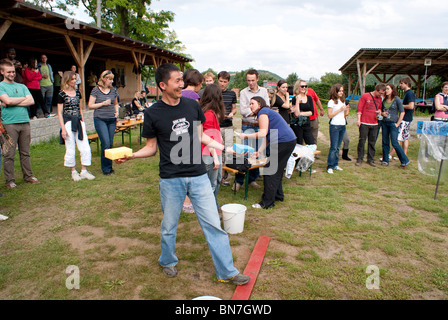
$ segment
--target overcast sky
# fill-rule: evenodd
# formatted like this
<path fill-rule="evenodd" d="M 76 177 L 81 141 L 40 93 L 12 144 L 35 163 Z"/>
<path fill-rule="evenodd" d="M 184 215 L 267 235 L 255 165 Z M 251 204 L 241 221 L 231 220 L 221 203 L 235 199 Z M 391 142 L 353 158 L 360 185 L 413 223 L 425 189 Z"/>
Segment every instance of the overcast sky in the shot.
<path fill-rule="evenodd" d="M 448 48 L 448 3 L 444 0 L 378 0 L 372 1 L 358 0 L 213 0 L 154 0 L 151 6 L 152 11 L 167 10 L 175 12 L 175 21 L 170 26 L 195 60 L 192 65 L 202 72 L 209 68 L 217 71 L 240 71 L 252 67 L 271 71 L 285 78 L 295 71 L 299 77 L 306 79 L 312 77 L 319 78 L 327 72 L 339 72 L 339 68 L 361 48 Z"/>

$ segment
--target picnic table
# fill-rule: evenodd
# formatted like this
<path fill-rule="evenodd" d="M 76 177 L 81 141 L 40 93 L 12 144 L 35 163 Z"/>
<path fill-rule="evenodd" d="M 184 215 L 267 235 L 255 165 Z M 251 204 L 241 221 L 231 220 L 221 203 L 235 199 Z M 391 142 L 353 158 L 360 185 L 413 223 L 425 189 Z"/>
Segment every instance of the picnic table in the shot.
<path fill-rule="evenodd" d="M 256 168 L 264 167 L 267 163 L 267 158 L 262 158 L 264 159 L 249 159 L 251 166 L 246 172 L 241 171 L 225 166 L 223 166 L 223 170 L 234 174 L 239 173 L 244 175 L 245 192 L 245 196 L 244 199 L 247 200 L 248 194 L 249 180 L 249 176 L 248 174 L 249 170 L 258 169 Z M 234 187 L 234 194 L 236 194 L 236 178 L 233 185 Z"/>
<path fill-rule="evenodd" d="M 141 145 L 142 139 L 141 139 L 143 119 L 141 119 L 131 119 L 127 120 L 117 120 L 116 128 L 115 133 L 121 132 L 122 134 L 122 144 L 124 144 L 124 133 L 127 133 L 129 136 L 129 147 L 132 148 L 132 129 L 137 127 L 138 125 L 139 127 L 139 142 Z"/>

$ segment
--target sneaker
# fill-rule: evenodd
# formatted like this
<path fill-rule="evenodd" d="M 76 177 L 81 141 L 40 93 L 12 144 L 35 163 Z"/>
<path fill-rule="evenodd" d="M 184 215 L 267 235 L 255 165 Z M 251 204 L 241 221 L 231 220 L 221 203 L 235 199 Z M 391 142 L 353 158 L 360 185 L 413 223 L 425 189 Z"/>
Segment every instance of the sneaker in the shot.
<path fill-rule="evenodd" d="M 0 221 L 3 221 L 8 219 L 8 217 L 1 214 L 0 215 Z"/>
<path fill-rule="evenodd" d="M 91 180 L 95 179 L 95 176 L 91 174 L 91 173 L 86 170 L 85 170 L 80 173 L 80 178 L 82 179 L 86 179 Z"/>
<path fill-rule="evenodd" d="M 254 181 L 249 184 L 249 185 L 254 188 L 258 189 L 262 187 L 259 185 Z"/>
<path fill-rule="evenodd" d="M 409 162 L 405 164 L 401 164 L 400 167 L 402 169 L 406 168 L 410 163 L 410 160 Z"/>
<path fill-rule="evenodd" d="M 33 176 L 34 177 L 29 178 L 31 179 L 26 180 L 27 183 L 37 184 L 41 183 L 40 182 L 37 178 Z"/>
<path fill-rule="evenodd" d="M 332 174 L 333 174 L 333 169 L 329 168 L 327 171 L 327 173 Z"/>
<path fill-rule="evenodd" d="M 114 170 L 112 169 L 111 171 L 107 172 L 103 172 L 104 175 L 108 176 L 114 174 Z"/>
<path fill-rule="evenodd" d="M 235 183 L 232 187 L 232 191 L 239 191 L 241 187 L 241 184 L 237 183 Z"/>
<path fill-rule="evenodd" d="M 75 170 L 73 170 L 71 174 L 72 178 L 75 182 L 80 181 L 82 179 L 79 173 Z"/>
<path fill-rule="evenodd" d="M 253 203 L 252 207 L 257 209 L 261 209 L 263 207 L 258 203 L 254 204 Z"/>
<path fill-rule="evenodd" d="M 226 186 L 230 185 L 230 182 L 224 179 L 221 180 L 221 185 Z"/>
<path fill-rule="evenodd" d="M 236 276 L 229 279 L 221 280 L 219 280 L 220 282 L 227 283 L 231 282 L 232 283 L 239 286 L 240 285 L 244 285 L 248 283 L 251 280 L 249 276 L 240 273 L 236 275 Z"/>
<path fill-rule="evenodd" d="M 399 160 L 399 158 L 394 156 L 393 159 L 394 160 Z M 391 158 L 390 157 L 390 159 L 391 159 Z"/>
<path fill-rule="evenodd" d="M 174 277 L 176 277 L 178 273 L 177 268 L 174 266 L 170 266 L 172 267 L 162 267 L 162 272 L 166 275 L 171 278 Z"/>
<path fill-rule="evenodd" d="M 13 182 L 9 182 L 11 183 L 6 184 L 6 188 L 9 189 L 14 189 L 18 186 Z"/>
<path fill-rule="evenodd" d="M 337 166 L 333 169 L 340 171 L 344 171 L 343 170 L 341 167 Z"/>
<path fill-rule="evenodd" d="M 382 161 L 381 164 L 383 166 L 387 166 L 390 164 L 388 162 Z"/>
<path fill-rule="evenodd" d="M 48 117 L 54 117 L 57 115 L 55 114 L 51 113 L 46 116 Z"/>

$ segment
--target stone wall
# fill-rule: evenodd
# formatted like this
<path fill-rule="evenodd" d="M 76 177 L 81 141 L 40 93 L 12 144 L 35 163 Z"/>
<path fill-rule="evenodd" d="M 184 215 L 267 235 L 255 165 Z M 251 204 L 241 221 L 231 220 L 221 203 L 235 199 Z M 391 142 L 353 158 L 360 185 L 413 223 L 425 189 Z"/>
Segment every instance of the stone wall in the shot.
<path fill-rule="evenodd" d="M 59 120 L 57 116 L 50 118 L 41 118 L 34 120 L 30 120 L 31 130 L 31 144 L 36 144 L 41 142 L 50 140 L 53 137 L 59 136 L 60 128 Z M 87 133 L 91 133 L 95 132 L 93 121 L 93 110 L 84 110 L 84 119 L 86 126 Z"/>

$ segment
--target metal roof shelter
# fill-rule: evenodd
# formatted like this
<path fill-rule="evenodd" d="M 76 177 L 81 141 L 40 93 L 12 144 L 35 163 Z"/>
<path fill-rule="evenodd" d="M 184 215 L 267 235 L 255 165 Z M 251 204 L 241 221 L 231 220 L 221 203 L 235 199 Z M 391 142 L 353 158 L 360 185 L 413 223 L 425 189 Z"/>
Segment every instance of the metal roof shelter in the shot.
<path fill-rule="evenodd" d="M 0 46 L 56 55 L 72 57 L 78 67 L 78 72 L 83 80 L 87 59 L 104 61 L 110 59 L 133 63 L 139 71 L 139 65 L 153 65 L 157 68 L 161 63 L 178 63 L 183 70 L 185 63 L 193 61 L 191 59 L 167 50 L 136 40 L 119 35 L 93 25 L 87 24 L 45 9 L 26 3 L 21 0 L 2 0 L 0 6 Z M 84 81 L 80 92 L 84 95 Z"/>
<path fill-rule="evenodd" d="M 417 95 L 419 95 L 421 86 L 430 75 L 448 75 L 448 49 L 444 48 L 428 48 L 424 49 L 402 48 L 362 48 L 353 56 L 339 69 L 341 73 L 349 75 L 349 86 L 348 91 L 352 94 L 352 85 L 354 80 L 358 79 L 354 92 L 360 87 L 361 94 L 365 93 L 366 80 L 367 74 L 372 74 L 377 78 L 379 82 L 387 83 L 396 75 L 408 75 L 417 86 Z"/>

